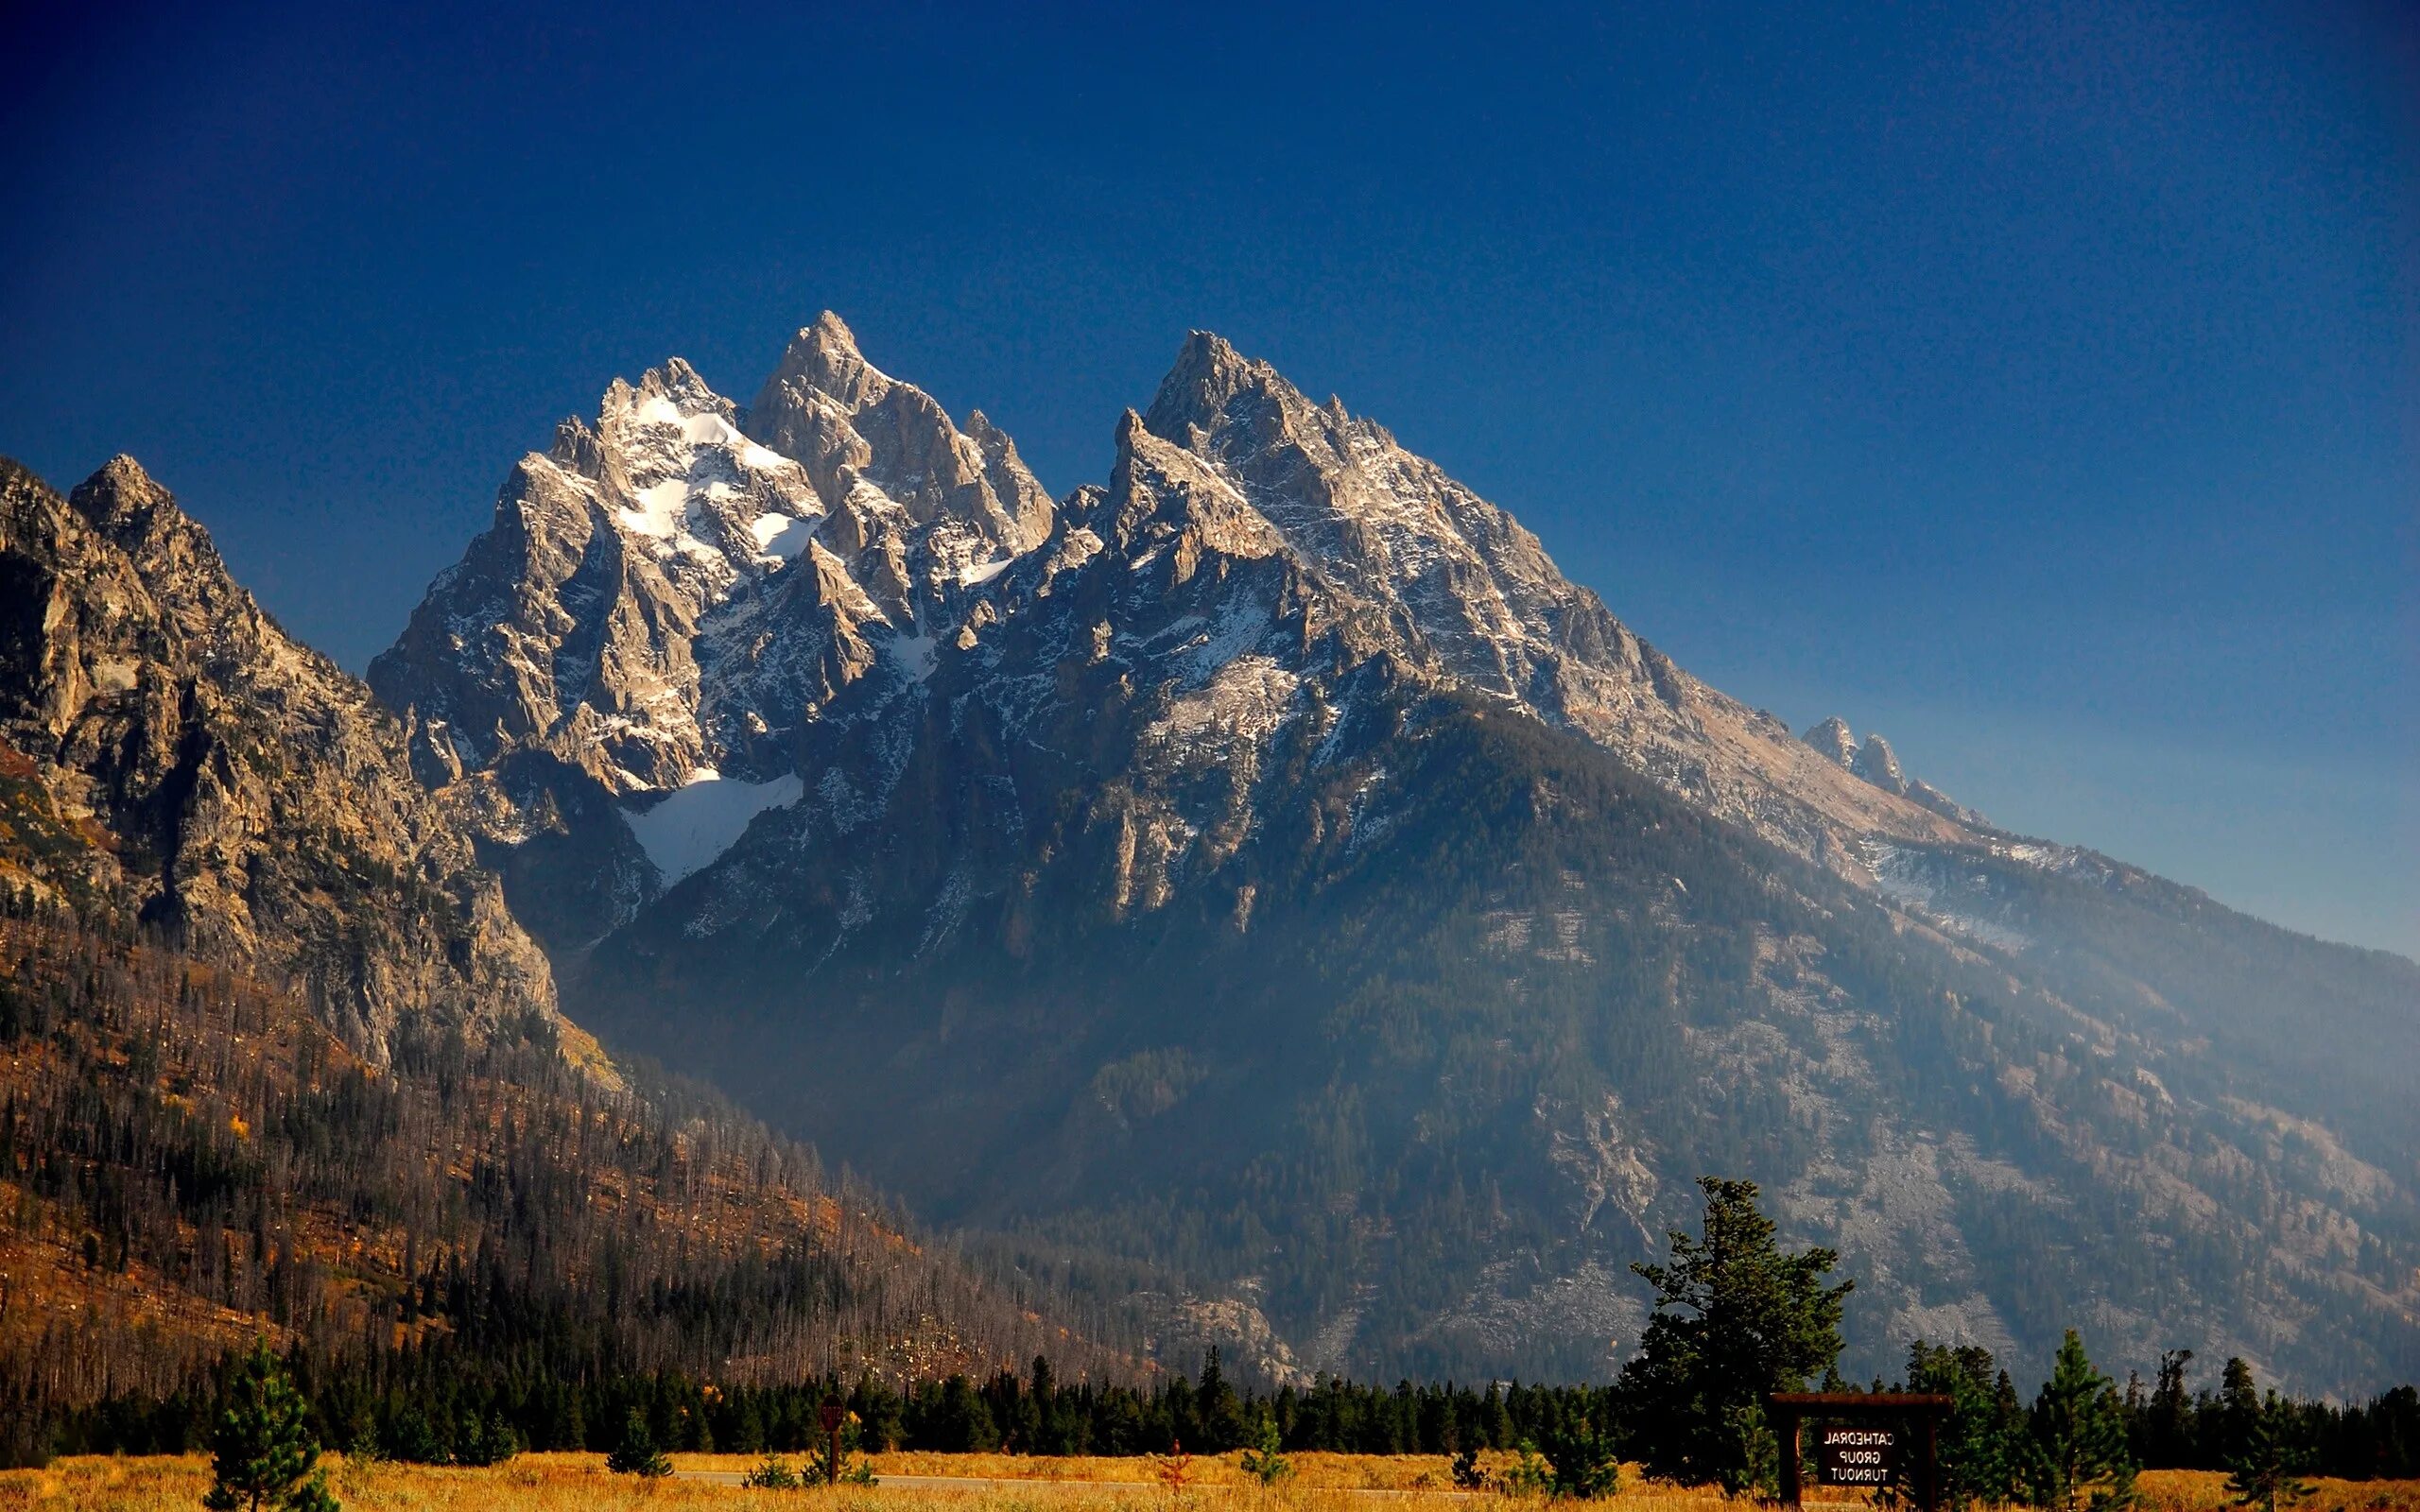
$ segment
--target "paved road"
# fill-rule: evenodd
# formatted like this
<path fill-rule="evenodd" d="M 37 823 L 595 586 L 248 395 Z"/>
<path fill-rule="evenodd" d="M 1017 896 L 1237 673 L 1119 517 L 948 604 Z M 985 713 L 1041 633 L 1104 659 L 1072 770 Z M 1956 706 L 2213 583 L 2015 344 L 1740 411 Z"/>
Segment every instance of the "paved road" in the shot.
<path fill-rule="evenodd" d="M 1040 1486 L 1056 1486 L 1150 1491 L 1163 1489 L 1157 1482 L 1074 1480 L 1047 1478 L 991 1478 L 954 1476 L 884 1474 L 875 1483 L 883 1486 L 964 1490 L 1020 1489 Z M 676 1477 L 737 1486 L 744 1484 L 745 1472 L 727 1470 L 675 1470 Z M 1349 1494 L 1383 1498 L 1395 1498 L 1422 1495 L 1465 1496 L 1471 1493 L 1455 1490 L 1418 1491 L 1356 1487 L 1343 1489 Z"/>

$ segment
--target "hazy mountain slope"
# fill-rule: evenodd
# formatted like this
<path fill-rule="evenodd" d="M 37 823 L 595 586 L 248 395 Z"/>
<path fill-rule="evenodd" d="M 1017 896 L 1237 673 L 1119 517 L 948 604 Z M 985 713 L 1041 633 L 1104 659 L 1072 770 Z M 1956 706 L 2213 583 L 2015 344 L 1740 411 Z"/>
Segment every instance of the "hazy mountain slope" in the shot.
<path fill-rule="evenodd" d="M 1119 423 L 1109 481 L 1063 499 L 1038 536 L 992 524 L 984 559 L 822 548 L 766 567 L 750 642 L 763 683 L 698 683 L 694 702 L 614 696 L 738 777 L 612 791 L 578 808 L 509 795 L 519 753 L 441 789 L 482 822 L 526 918 L 546 916 L 615 849 L 684 837 L 678 866 L 623 871 L 616 910 L 544 935 L 610 1035 L 700 1069 L 949 1218 L 1168 1267 L 1228 1318 L 1273 1322 L 1272 1360 L 1374 1370 L 1598 1371 L 1634 1332 L 1642 1291 L 1621 1267 L 1687 1208 L 1697 1174 L 1743 1170 L 1774 1185 L 1798 1233 L 1837 1238 L 1863 1277 L 1859 1368 L 1887 1364 L 1911 1333 L 2042 1348 L 2077 1321 L 2138 1358 L 2167 1345 L 2234 1349 L 2304 1385 L 2366 1384 L 2414 1369 L 2415 1169 L 2371 1046 L 2403 1044 L 2420 1012 L 2410 964 L 2291 938 L 2162 885 L 2091 885 L 1906 774 L 1885 743 L 1821 730 L 1807 739 L 1688 678 L 1560 575 L 1531 536 L 1368 422 L 1197 334 L 1148 410 Z M 785 406 L 856 435 L 885 499 L 913 493 L 904 455 L 966 456 L 930 404 L 899 404 L 929 445 L 886 451 L 829 319 L 784 362 Z M 491 676 L 406 635 L 381 687 Z M 2017 878 L 2006 919 L 1962 907 L 1978 868 Z M 811 459 L 820 446 L 752 411 L 747 434 Z M 604 626 L 578 596 L 544 590 L 542 618 Z M 562 762 L 535 723 L 516 749 Z"/>
<path fill-rule="evenodd" d="M 2215 1074 L 2236 1074 L 2241 1098 L 2280 1097 L 2321 1124 L 2280 1112 L 2277 1133 L 2316 1142 L 2309 1159 L 2332 1160 L 2325 1147 L 2341 1137 L 2360 1156 L 2383 1167 L 2405 1192 L 2420 1183 L 2420 1099 L 2411 1095 L 2420 1045 L 2420 968 L 2402 956 L 2327 943 L 2243 916 L 2192 889 L 2078 848 L 2004 838 L 1987 845 L 1948 848 L 1875 844 L 1870 850 L 1881 886 L 1898 907 L 1963 939 L 1987 944 L 2073 1002 L 2149 1038 L 2205 1041 L 2205 1058 Z"/>

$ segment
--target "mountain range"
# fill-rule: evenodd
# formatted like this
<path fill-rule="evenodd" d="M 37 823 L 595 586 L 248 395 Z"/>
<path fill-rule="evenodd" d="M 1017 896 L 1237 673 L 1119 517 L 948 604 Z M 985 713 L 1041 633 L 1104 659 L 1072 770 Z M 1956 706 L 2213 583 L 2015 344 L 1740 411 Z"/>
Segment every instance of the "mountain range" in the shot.
<path fill-rule="evenodd" d="M 887 1203 L 719 1100 L 603 1051 L 560 1010 L 554 975 L 465 833 L 412 774 L 406 731 L 359 681 L 288 638 L 228 574 L 206 532 L 130 458 L 115 458 L 66 497 L 0 461 L 0 1456 L 38 1455 L 50 1414 L 112 1397 L 167 1398 L 257 1332 L 370 1371 L 401 1358 L 578 1379 L 620 1369 L 786 1381 L 826 1368 L 908 1377 L 1053 1352 L 1110 1372 L 1133 1363 L 1036 1314 L 1017 1279 L 971 1265 L 905 1228 Z"/>
<path fill-rule="evenodd" d="M 1888 1369 L 1915 1336 L 2042 1357 L 2071 1324 L 2119 1361 L 2179 1346 L 2239 1355 L 2301 1390 L 2355 1391 L 2420 1374 L 2420 966 L 2282 931 L 2097 851 L 2011 833 L 1907 772 L 1887 741 L 1830 719 L 1803 734 L 1691 677 L 1565 576 L 1522 525 L 1335 399 L 1318 403 L 1214 335 L 1192 333 L 1150 404 L 1116 421 L 1105 483 L 1050 495 L 1000 430 L 875 369 L 830 314 L 798 334 L 745 407 L 671 359 L 512 466 L 493 517 L 358 684 L 281 637 L 222 678 L 278 776 L 179 754 L 205 707 L 180 666 L 274 627 L 115 502 L 155 487 L 115 463 L 66 511 L 112 542 L 159 607 L 60 674 L 60 624 L 108 620 L 71 593 L 0 627 L 9 738 L 55 813 L 112 837 L 18 866 L 58 897 L 271 967 L 372 1063 L 425 1022 L 473 1037 L 540 1020 L 575 1074 L 616 1084 L 634 1056 L 695 1075 L 901 1198 L 1000 1275 L 1046 1276 L 1060 1306 L 1177 1350 L 1214 1341 L 1264 1375 L 1604 1377 L 1640 1332 L 1648 1294 L 1627 1268 L 1691 1215 L 1701 1173 L 1757 1178 L 1792 1239 L 1836 1245 L 1852 1275 L 1852 1371 Z M 159 816 L 242 815 L 198 846 Z M 314 837 L 307 878 L 268 838 Z"/>

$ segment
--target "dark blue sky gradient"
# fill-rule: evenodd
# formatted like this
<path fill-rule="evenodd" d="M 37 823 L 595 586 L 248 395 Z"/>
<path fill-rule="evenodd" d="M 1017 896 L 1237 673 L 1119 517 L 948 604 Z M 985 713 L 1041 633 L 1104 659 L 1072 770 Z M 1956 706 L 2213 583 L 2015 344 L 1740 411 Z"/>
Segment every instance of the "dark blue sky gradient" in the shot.
<path fill-rule="evenodd" d="M 1216 328 L 1320 396 L 1333 390 L 1524 519 L 1570 572 L 1696 672 L 1804 726 L 1832 712 L 1891 735 L 1910 767 L 2014 827 L 2098 845 L 2299 928 L 2413 953 L 2420 929 L 2420 21 L 2402 4 L 1643 7 L 1632 17 L 1498 9 L 852 9 L 753 15 L 609 6 L 379 18 L 320 6 L 220 16 L 136 9 L 46 36 L 24 19 L 0 120 L 0 447 L 63 484 L 128 450 L 179 491 L 288 627 L 358 669 L 487 516 L 510 463 L 622 375 L 679 352 L 745 403 L 797 324 L 836 307 L 877 363 L 1008 427 L 1055 492 L 1104 474 L 1118 410 L 1144 404 L 1187 328 Z"/>

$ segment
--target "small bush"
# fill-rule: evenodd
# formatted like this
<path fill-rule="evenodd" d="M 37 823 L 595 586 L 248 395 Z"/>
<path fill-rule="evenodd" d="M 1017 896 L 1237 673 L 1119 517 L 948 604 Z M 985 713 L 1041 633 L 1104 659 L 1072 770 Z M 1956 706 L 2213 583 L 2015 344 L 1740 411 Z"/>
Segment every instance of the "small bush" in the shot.
<path fill-rule="evenodd" d="M 1557 1499 L 1592 1500 L 1613 1496 L 1618 1488 L 1619 1473 L 1617 1457 L 1611 1435 L 1586 1424 L 1571 1424 L 1547 1432 L 1539 1452 L 1547 1463 L 1547 1490 Z"/>
<path fill-rule="evenodd" d="M 523 1445 L 519 1435 L 500 1413 L 492 1412 L 484 1419 L 475 1416 L 466 1416 L 455 1447 L 454 1459 L 457 1464 L 468 1467 L 486 1467 L 504 1463 L 522 1451 Z"/>
<path fill-rule="evenodd" d="M 612 1472 L 651 1479 L 670 1476 L 670 1462 L 656 1446 L 642 1414 L 634 1410 L 627 1418 L 620 1442 L 608 1455 L 607 1466 Z"/>
<path fill-rule="evenodd" d="M 1264 1486 L 1273 1486 L 1294 1474 L 1291 1463 L 1282 1452 L 1282 1441 L 1274 1420 L 1265 1417 L 1260 1421 L 1253 1445 L 1245 1449 L 1241 1456 L 1240 1468 Z"/>
<path fill-rule="evenodd" d="M 787 1461 L 777 1456 L 769 1455 L 743 1477 L 743 1485 L 751 1488 L 786 1490 L 801 1488 L 802 1484 L 800 1476 Z"/>
<path fill-rule="evenodd" d="M 1484 1490 L 1488 1486 L 1489 1477 L 1479 1462 L 1479 1452 L 1477 1447 L 1468 1447 L 1461 1451 L 1453 1459 L 1451 1470 L 1453 1483 L 1458 1488 L 1467 1491 Z"/>
<path fill-rule="evenodd" d="M 1532 1442 L 1524 1439 L 1518 1446 L 1516 1462 L 1498 1477 L 1498 1489 L 1509 1496 L 1528 1496 L 1541 1494 L 1548 1488 L 1551 1479 L 1551 1469 Z"/>

